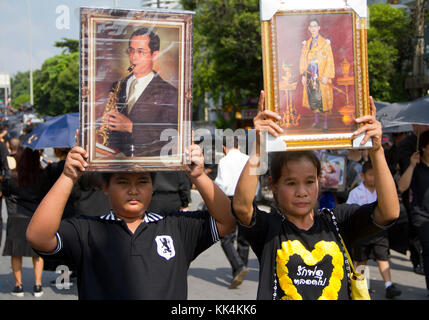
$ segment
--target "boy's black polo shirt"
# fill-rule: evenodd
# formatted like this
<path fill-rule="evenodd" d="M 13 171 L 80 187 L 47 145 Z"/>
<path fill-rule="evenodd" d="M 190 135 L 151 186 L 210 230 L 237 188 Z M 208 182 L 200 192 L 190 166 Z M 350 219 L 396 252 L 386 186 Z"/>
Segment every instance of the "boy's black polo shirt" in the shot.
<path fill-rule="evenodd" d="M 215 221 L 206 210 L 196 212 L 165 214 L 146 213 L 143 221 L 132 235 L 125 222 L 116 218 L 113 212 L 101 217 L 80 216 L 62 221 L 57 235 L 58 245 L 57 249 L 51 254 L 40 254 L 44 259 L 61 258 L 76 266 L 78 275 L 78 293 L 79 299 L 187 299 L 187 272 L 191 262 L 195 258 L 219 239 Z"/>

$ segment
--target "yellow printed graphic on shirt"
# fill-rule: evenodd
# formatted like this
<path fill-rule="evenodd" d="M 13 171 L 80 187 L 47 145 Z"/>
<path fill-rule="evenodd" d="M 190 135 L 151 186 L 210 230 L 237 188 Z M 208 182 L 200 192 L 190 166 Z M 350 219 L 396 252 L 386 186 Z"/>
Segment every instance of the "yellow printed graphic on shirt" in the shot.
<path fill-rule="evenodd" d="M 282 242 L 282 248 L 277 250 L 276 264 L 277 270 L 277 275 L 281 289 L 284 291 L 285 295 L 280 299 L 285 300 L 303 300 L 302 296 L 299 294 L 294 282 L 290 276 L 287 265 L 291 256 L 296 254 L 301 257 L 305 265 L 297 267 L 298 272 L 304 272 L 315 277 L 313 280 L 300 280 L 309 285 L 320 285 L 321 277 L 324 271 L 315 269 L 311 270 L 306 269 L 306 266 L 312 267 L 317 265 L 325 256 L 330 255 L 332 259 L 333 270 L 329 279 L 325 279 L 322 285 L 325 286 L 318 300 L 337 300 L 339 291 L 341 287 L 341 281 L 344 276 L 344 256 L 337 244 L 332 241 L 320 241 L 315 244 L 314 249 L 310 252 L 297 240 L 289 241 Z M 295 281 L 300 281 L 295 279 Z M 326 280 L 328 280 L 326 285 Z"/>

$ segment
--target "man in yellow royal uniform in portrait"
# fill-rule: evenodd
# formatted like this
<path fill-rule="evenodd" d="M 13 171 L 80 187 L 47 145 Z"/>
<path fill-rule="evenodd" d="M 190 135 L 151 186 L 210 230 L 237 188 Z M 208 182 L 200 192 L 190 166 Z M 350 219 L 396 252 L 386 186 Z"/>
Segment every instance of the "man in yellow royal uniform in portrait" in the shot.
<path fill-rule="evenodd" d="M 308 30 L 312 36 L 307 40 L 303 41 L 300 59 L 300 73 L 302 77 L 303 93 L 303 100 L 302 105 L 313 110 L 315 116 L 314 120 L 313 127 L 320 128 L 319 117 L 319 113 L 324 114 L 323 130 L 328 130 L 328 113 L 332 110 L 333 104 L 333 91 L 332 80 L 335 76 L 335 71 L 334 60 L 332 52 L 330 40 L 325 38 L 319 34 L 320 28 L 320 22 L 313 17 L 309 22 Z"/>

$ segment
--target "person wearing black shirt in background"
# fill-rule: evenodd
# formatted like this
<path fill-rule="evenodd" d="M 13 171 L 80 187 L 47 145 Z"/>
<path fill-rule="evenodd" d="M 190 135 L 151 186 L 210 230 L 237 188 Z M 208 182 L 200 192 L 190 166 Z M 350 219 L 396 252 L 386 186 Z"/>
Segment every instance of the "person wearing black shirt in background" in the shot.
<path fill-rule="evenodd" d="M 418 232 L 413 224 L 409 198 L 410 198 L 409 189 L 407 189 L 401 191 L 402 202 L 407 213 L 409 225 L 409 240 L 410 259 L 413 265 L 414 272 L 420 274 L 424 274 L 423 265 L 421 254 L 421 245 L 418 239 Z M 400 177 L 401 177 L 410 165 L 410 157 L 418 150 L 417 141 L 417 135 L 421 134 L 429 129 L 429 126 L 421 125 L 413 125 L 413 132 L 405 137 L 398 145 L 397 149 L 399 170 Z"/>
<path fill-rule="evenodd" d="M 7 163 L 8 150 L 5 139 L 5 135 L 6 137 L 8 132 L 6 126 L 0 126 L 0 182 L 9 178 L 10 176 L 10 172 L 9 167 Z M 0 214 L 0 239 L 1 241 L 2 234 L 2 230 L 3 222 L 1 214 Z M 1 186 L 0 189 L 0 213 L 1 213 L 2 207 L 2 200 L 3 196 Z"/>
<path fill-rule="evenodd" d="M 422 259 L 428 295 L 429 297 L 429 131 L 426 131 L 420 135 L 419 151 L 415 152 L 410 158 L 410 164 L 403 174 L 398 182 L 398 187 L 399 191 L 403 191 L 409 188 L 411 190 L 412 198 L 410 205 L 411 219 L 417 230 L 418 237 L 422 246 Z"/>
<path fill-rule="evenodd" d="M 187 211 L 189 205 L 191 184 L 189 179 L 186 175 L 184 171 L 160 171 L 162 172 L 157 172 L 154 184 L 152 200 L 148 209 L 151 212 L 158 213 L 164 211 Z"/>
<path fill-rule="evenodd" d="M 25 236 L 26 230 L 31 218 L 40 202 L 46 194 L 49 187 L 47 172 L 41 168 L 39 150 L 32 150 L 28 148 L 24 148 L 17 156 L 17 166 L 16 171 L 13 171 L 10 178 L 3 183 L 4 191 L 7 201 L 8 216 L 7 227 L 7 232 L 3 255 L 11 257 L 12 268 L 15 280 L 15 287 L 11 294 L 22 297 L 24 295 L 22 279 L 22 257 L 32 257 L 34 270 L 35 281 L 33 289 L 33 293 L 37 298 L 43 294 L 42 285 L 43 260 L 31 247 L 27 241 Z"/>

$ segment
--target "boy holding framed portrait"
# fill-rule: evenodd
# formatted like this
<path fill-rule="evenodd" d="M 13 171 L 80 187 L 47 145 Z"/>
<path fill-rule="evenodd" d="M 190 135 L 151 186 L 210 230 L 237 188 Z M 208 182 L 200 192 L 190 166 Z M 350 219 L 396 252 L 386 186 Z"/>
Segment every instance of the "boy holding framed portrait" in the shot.
<path fill-rule="evenodd" d="M 171 212 L 163 214 L 147 212 L 151 199 L 156 174 L 152 172 L 123 172 L 103 173 L 103 190 L 109 198 L 112 208 L 110 212 L 99 216 L 79 216 L 61 221 L 64 208 L 73 186 L 88 166 L 86 160 L 89 153 L 84 149 L 76 145 L 68 155 L 63 172 L 41 203 L 31 219 L 27 232 L 27 239 L 34 249 L 45 259 L 60 259 L 77 267 L 78 299 L 88 300 L 147 299 L 153 300 L 176 299 L 183 300 L 187 298 L 187 272 L 191 261 L 235 227 L 229 199 L 204 172 L 204 158 L 199 147 L 191 144 L 189 151 L 191 165 L 187 169 L 188 176 L 201 194 L 208 210 L 184 213 L 178 212 Z"/>
<path fill-rule="evenodd" d="M 191 89 L 192 13 L 183 11 L 167 11 L 81 8 L 81 128 L 77 145 L 68 154 L 63 172 L 36 210 L 27 230 L 27 241 L 46 259 L 60 259 L 77 268 L 78 299 L 177 299 L 187 299 L 187 272 L 191 261 L 235 227 L 229 199 L 204 172 L 204 158 L 199 146 L 191 145 L 190 110 L 192 98 Z M 203 198 L 207 210 L 191 212 L 148 212 L 156 178 L 155 170 L 179 170 L 184 170 Z M 65 204 L 76 181 L 86 171 L 102 171 L 104 193 L 108 196 L 111 207 L 110 212 L 103 212 L 61 220 Z M 123 72 L 129 65 L 128 76 Z"/>

